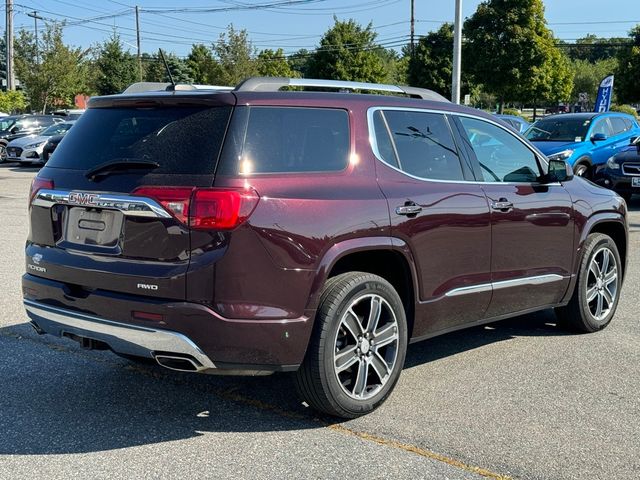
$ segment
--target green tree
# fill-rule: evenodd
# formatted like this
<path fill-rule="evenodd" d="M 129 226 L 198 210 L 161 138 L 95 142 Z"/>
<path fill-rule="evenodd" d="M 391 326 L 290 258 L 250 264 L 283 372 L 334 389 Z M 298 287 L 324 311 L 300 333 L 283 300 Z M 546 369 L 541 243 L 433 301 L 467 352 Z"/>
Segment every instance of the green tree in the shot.
<path fill-rule="evenodd" d="M 136 57 L 123 49 L 123 45 L 119 36 L 114 32 L 110 38 L 101 44 L 99 52 L 95 64 L 96 69 L 95 90 L 100 95 L 106 95 L 120 93 L 133 83 L 139 80 L 139 73 Z"/>
<path fill-rule="evenodd" d="M 212 48 L 220 67 L 219 84 L 233 86 L 248 77 L 255 76 L 258 74 L 258 63 L 255 59 L 255 49 L 249 39 L 246 30 L 235 30 L 231 24 L 225 33 L 220 34 L 218 41 L 214 44 Z"/>
<path fill-rule="evenodd" d="M 576 101 L 581 93 L 587 93 L 589 100 L 591 104 L 595 101 L 599 84 L 606 76 L 614 72 L 617 67 L 617 60 L 614 58 L 604 60 L 600 60 L 592 63 L 587 60 L 575 60 L 571 62 L 571 66 L 574 72 L 574 78 L 571 98 Z"/>
<path fill-rule="evenodd" d="M 26 100 L 24 94 L 20 91 L 5 91 L 0 93 L 0 111 L 6 113 L 13 113 L 21 111 L 25 109 L 27 105 Z"/>
<path fill-rule="evenodd" d="M 151 55 L 144 53 L 141 58 L 143 64 L 144 76 L 145 81 L 152 82 L 169 82 L 171 81 L 164 63 L 160 55 Z M 174 81 L 177 84 L 189 84 L 193 83 L 193 78 L 191 70 L 186 61 L 180 59 L 173 54 L 168 54 L 163 51 L 164 56 Z"/>
<path fill-rule="evenodd" d="M 194 44 L 186 60 L 186 63 L 192 74 L 194 82 L 198 84 L 214 84 L 218 82 L 221 75 L 221 70 L 219 65 L 213 56 L 212 52 L 207 46 L 200 44 Z"/>
<path fill-rule="evenodd" d="M 572 44 L 565 44 L 569 58 L 573 60 L 585 60 L 592 64 L 602 60 L 610 59 L 616 56 L 622 45 L 630 43 L 628 38 L 615 37 L 607 38 L 599 37 L 593 34 L 587 34 L 586 36 L 578 39 Z"/>
<path fill-rule="evenodd" d="M 284 54 L 283 49 L 279 48 L 278 50 L 266 49 L 261 51 L 258 55 L 257 59 L 259 75 L 263 76 L 278 77 L 284 77 L 288 78 L 293 77 L 295 72 L 292 70 L 287 59 Z"/>
<path fill-rule="evenodd" d="M 408 83 L 407 74 L 409 58 L 407 56 L 398 54 L 397 50 L 391 49 L 386 49 L 381 47 L 375 50 L 383 64 L 383 69 L 386 73 L 386 76 L 383 80 L 384 83 L 399 85 L 404 85 Z"/>
<path fill-rule="evenodd" d="M 572 81 L 572 73 L 567 60 L 557 47 L 551 31 L 547 28 L 542 0 L 486 0 L 478 6 L 477 11 L 464 23 L 467 41 L 466 52 L 467 64 L 476 81 L 484 86 L 485 90 L 496 95 L 502 108 L 505 101 L 515 101 L 532 102 L 556 99 L 569 95 Z"/>
<path fill-rule="evenodd" d="M 618 68 L 615 82 L 618 99 L 622 102 L 632 103 L 640 101 L 640 24 L 633 28 L 629 34 L 632 40 L 629 46 L 620 50 L 618 54 Z"/>
<path fill-rule="evenodd" d="M 323 35 L 319 46 L 309 60 L 308 73 L 310 77 L 328 79 L 344 80 L 379 83 L 384 81 L 388 74 L 382 59 L 377 51 L 380 47 L 375 42 L 376 34 L 373 30 L 371 24 L 364 28 L 353 20 L 341 21 L 334 17 L 335 24 Z"/>
<path fill-rule="evenodd" d="M 298 76 L 305 78 L 305 77 L 309 77 L 308 73 L 309 67 L 309 60 L 313 54 L 309 50 L 302 48 L 297 51 L 289 57 L 288 61 L 291 68 L 294 72 L 297 72 Z"/>
<path fill-rule="evenodd" d="M 15 42 L 15 67 L 17 76 L 28 99 L 30 108 L 44 112 L 49 106 L 65 107 L 74 106 L 74 95 L 88 92 L 89 64 L 87 57 L 88 52 L 78 48 L 72 48 L 65 45 L 62 40 L 62 25 L 57 23 L 48 23 L 39 42 L 39 61 L 36 60 L 36 46 L 33 34 L 21 30 Z"/>
<path fill-rule="evenodd" d="M 447 98 L 451 98 L 453 36 L 453 24 L 445 23 L 436 32 L 430 32 L 419 40 L 412 56 L 406 48 L 408 62 L 407 77 L 410 85 L 434 90 Z"/>

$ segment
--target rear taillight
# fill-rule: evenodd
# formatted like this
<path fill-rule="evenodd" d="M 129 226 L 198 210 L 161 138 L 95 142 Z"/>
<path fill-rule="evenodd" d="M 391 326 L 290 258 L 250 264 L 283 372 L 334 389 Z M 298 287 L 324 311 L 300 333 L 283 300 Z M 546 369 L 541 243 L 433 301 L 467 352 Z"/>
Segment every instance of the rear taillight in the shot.
<path fill-rule="evenodd" d="M 188 224 L 188 216 L 190 201 L 194 188 L 190 187 L 164 187 L 144 186 L 136 189 L 132 194 L 152 198 L 159 202 L 163 207 L 177 219 L 184 224 Z"/>
<path fill-rule="evenodd" d="M 152 198 L 156 200 L 178 220 L 194 229 L 207 230 L 227 230 L 232 229 L 243 223 L 251 215 L 259 200 L 259 196 L 256 191 L 251 188 L 228 189 L 224 188 L 157 187 L 156 187 L 138 187 L 132 194 Z"/>
<path fill-rule="evenodd" d="M 29 199 L 29 205 L 30 205 L 40 189 L 54 189 L 54 183 L 52 180 L 43 178 L 36 176 L 31 183 Z"/>
<path fill-rule="evenodd" d="M 190 227 L 197 229 L 231 229 L 243 223 L 251 214 L 257 205 L 259 197 L 253 189 L 198 189 L 194 192 L 190 214 Z"/>

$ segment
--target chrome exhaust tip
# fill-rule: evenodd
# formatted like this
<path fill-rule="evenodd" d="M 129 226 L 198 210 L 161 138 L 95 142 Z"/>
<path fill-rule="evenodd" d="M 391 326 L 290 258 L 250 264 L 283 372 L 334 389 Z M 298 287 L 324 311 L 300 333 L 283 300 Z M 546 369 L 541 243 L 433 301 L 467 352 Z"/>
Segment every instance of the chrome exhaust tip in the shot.
<path fill-rule="evenodd" d="M 154 357 L 157 363 L 163 367 L 172 370 L 186 372 L 197 372 L 204 369 L 200 363 L 192 357 L 185 355 L 185 356 L 170 354 L 156 354 Z"/>

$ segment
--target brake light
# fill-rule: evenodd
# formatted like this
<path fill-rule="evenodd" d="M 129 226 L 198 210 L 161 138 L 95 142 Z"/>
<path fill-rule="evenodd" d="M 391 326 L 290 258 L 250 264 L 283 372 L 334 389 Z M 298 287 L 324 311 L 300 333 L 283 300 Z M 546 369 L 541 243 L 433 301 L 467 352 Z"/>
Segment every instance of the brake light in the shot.
<path fill-rule="evenodd" d="M 232 229 L 244 222 L 251 214 L 257 205 L 259 198 L 258 194 L 252 189 L 197 189 L 194 193 L 190 216 L 190 227 L 197 229 Z"/>
<path fill-rule="evenodd" d="M 243 223 L 251 215 L 259 200 L 259 196 L 256 191 L 250 188 L 235 189 L 217 188 L 161 187 L 144 186 L 136 189 L 133 194 L 152 198 L 156 200 L 178 220 L 194 229 L 203 230 L 227 230 L 232 229 Z"/>
<path fill-rule="evenodd" d="M 188 215 L 191 196 L 194 188 L 190 187 L 162 187 L 144 186 L 136 189 L 132 194 L 152 198 L 157 201 L 170 213 L 178 220 L 184 224 L 188 224 Z"/>
<path fill-rule="evenodd" d="M 54 189 L 54 183 L 52 180 L 43 178 L 36 176 L 31 183 L 29 199 L 29 203 L 30 205 L 40 189 Z"/>

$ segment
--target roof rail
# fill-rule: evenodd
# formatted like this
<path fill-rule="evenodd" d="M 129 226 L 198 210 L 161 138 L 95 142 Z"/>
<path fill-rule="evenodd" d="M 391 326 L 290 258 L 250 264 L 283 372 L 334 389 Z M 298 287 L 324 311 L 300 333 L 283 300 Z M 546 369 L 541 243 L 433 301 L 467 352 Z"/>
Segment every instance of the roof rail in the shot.
<path fill-rule="evenodd" d="M 279 90 L 284 87 L 310 87 L 327 88 L 343 90 L 366 90 L 388 92 L 401 94 L 420 99 L 444 102 L 450 102 L 445 97 L 431 90 L 413 87 L 371 83 L 346 81 L 299 78 L 273 77 L 251 77 L 238 84 L 234 90 L 241 92 L 246 91 L 269 92 L 274 92 Z"/>
<path fill-rule="evenodd" d="M 233 87 L 225 86 L 204 85 L 194 84 L 196 85 L 188 84 L 176 84 L 175 87 L 172 83 L 166 82 L 139 82 L 132 84 L 124 90 L 123 94 L 129 94 L 156 91 L 181 91 L 204 90 L 229 91 L 233 90 Z"/>

